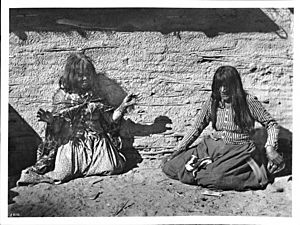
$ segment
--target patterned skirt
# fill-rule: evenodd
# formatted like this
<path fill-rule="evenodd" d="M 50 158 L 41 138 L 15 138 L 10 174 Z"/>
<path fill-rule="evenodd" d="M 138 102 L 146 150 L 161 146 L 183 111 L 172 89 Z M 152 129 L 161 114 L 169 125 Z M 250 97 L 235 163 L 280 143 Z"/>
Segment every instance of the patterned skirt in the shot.
<path fill-rule="evenodd" d="M 225 144 L 221 139 L 216 141 L 208 137 L 205 137 L 198 146 L 181 153 L 171 160 L 165 162 L 162 168 L 164 173 L 170 178 L 179 180 L 184 183 L 196 185 L 213 189 L 232 190 L 262 189 L 266 187 L 269 181 L 267 175 L 265 164 L 265 161 L 262 156 L 258 151 L 253 143 L 249 143 L 241 145 Z"/>

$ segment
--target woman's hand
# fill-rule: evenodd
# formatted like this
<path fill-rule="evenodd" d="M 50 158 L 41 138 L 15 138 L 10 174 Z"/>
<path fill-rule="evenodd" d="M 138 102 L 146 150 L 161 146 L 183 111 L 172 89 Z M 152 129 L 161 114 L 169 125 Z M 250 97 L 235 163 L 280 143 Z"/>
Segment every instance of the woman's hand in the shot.
<path fill-rule="evenodd" d="M 268 171 L 272 174 L 280 172 L 283 168 L 284 170 L 285 164 L 283 158 L 278 152 L 274 150 L 273 146 L 267 146 L 266 149 L 266 154 L 269 161 L 268 162 L 267 167 Z"/>
<path fill-rule="evenodd" d="M 135 103 L 136 105 L 136 100 L 138 97 L 139 96 L 131 93 L 126 96 L 121 104 L 114 112 L 112 118 L 115 121 L 119 120 L 124 114 L 126 111 L 128 107 L 132 107 Z"/>
<path fill-rule="evenodd" d="M 216 141 L 220 139 L 222 137 L 220 137 L 215 129 L 214 129 L 208 134 L 210 138 Z"/>
<path fill-rule="evenodd" d="M 122 103 L 125 108 L 126 106 L 126 108 L 135 104 L 136 104 L 136 100 L 138 97 L 139 96 L 132 93 L 131 93 L 127 95 L 124 99 Z"/>
<path fill-rule="evenodd" d="M 40 121 L 50 123 L 54 122 L 53 121 L 53 117 L 52 113 L 48 111 L 44 111 L 44 110 L 40 108 L 37 113 L 38 121 Z"/>

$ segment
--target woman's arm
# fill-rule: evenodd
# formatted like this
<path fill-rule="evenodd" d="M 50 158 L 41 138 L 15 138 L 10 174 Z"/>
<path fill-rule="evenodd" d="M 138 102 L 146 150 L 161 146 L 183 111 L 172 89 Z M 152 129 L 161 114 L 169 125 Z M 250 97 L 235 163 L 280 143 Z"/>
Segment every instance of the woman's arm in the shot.
<path fill-rule="evenodd" d="M 112 120 L 115 122 L 119 120 L 124 116 L 126 109 L 125 105 L 123 103 L 116 109 L 115 109 L 112 116 Z"/>
<path fill-rule="evenodd" d="M 279 128 L 278 124 L 275 120 L 266 110 L 256 97 L 250 96 L 247 97 L 247 98 L 250 111 L 255 120 L 259 122 L 266 128 L 267 132 L 268 135 L 267 140 L 265 145 L 266 155 L 269 161 L 268 165 L 268 169 L 270 173 L 274 173 L 278 172 L 284 168 L 284 164 L 283 157 L 277 152 L 278 148 L 278 140 Z"/>
<path fill-rule="evenodd" d="M 208 125 L 211 119 L 211 98 L 209 98 L 204 104 L 202 109 L 201 109 L 199 114 L 198 114 L 195 122 L 192 128 L 183 138 L 175 149 L 175 150 L 180 151 L 178 152 L 184 151 L 199 137 L 202 132 Z"/>
<path fill-rule="evenodd" d="M 52 100 L 52 108 L 51 112 L 47 111 L 39 110 L 38 115 L 40 121 L 44 121 L 47 122 L 47 130 L 49 134 L 58 134 L 61 130 L 63 125 L 66 121 L 70 121 L 75 111 L 79 111 L 78 110 L 77 108 L 72 110 L 72 108 L 76 103 L 78 99 L 76 99 L 72 98 L 70 94 L 66 93 L 63 89 L 58 89 L 54 94 Z"/>
<path fill-rule="evenodd" d="M 267 146 L 271 146 L 274 150 L 278 150 L 278 138 L 279 128 L 278 124 L 274 118 L 267 111 L 263 106 L 261 102 L 255 97 L 248 94 L 247 98 L 249 109 L 253 117 L 256 121 L 260 123 L 266 128 L 268 135 L 267 140 L 265 146 L 267 149 L 271 149 L 271 148 Z"/>
<path fill-rule="evenodd" d="M 53 134 L 59 133 L 59 132 L 61 129 L 62 121 L 61 123 L 62 118 L 60 118 L 57 116 L 53 116 L 52 112 L 46 111 L 40 108 L 37 113 L 38 121 L 42 122 L 46 122 L 47 123 L 46 136 Z"/>
<path fill-rule="evenodd" d="M 126 111 L 128 107 L 134 105 L 135 103 L 135 101 L 136 95 L 132 94 L 128 94 L 124 99 L 120 106 L 115 110 L 114 111 L 112 116 L 112 120 L 116 122 L 120 120 L 122 118 Z"/>

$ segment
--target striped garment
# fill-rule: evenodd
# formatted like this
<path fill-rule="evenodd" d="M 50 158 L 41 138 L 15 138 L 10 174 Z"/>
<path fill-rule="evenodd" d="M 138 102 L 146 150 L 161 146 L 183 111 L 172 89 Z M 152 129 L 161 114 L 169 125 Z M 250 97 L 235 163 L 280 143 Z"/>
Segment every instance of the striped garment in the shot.
<path fill-rule="evenodd" d="M 216 134 L 223 139 L 226 144 L 243 144 L 253 142 L 250 133 L 243 133 L 239 127 L 234 123 L 233 110 L 230 103 L 223 108 L 219 107 L 217 111 Z M 279 131 L 278 124 L 266 110 L 256 97 L 248 94 L 247 99 L 248 106 L 253 118 L 260 123 L 266 128 L 268 135 L 267 141 L 265 147 L 269 145 L 274 147 L 274 150 L 277 150 L 278 146 L 278 135 Z M 196 120 L 192 128 L 185 136 L 179 144 L 176 150 L 180 150 L 179 151 L 187 149 L 200 135 L 203 130 L 208 126 L 211 121 L 211 108 L 212 100 L 210 97 L 204 104 L 202 109 L 197 116 Z"/>

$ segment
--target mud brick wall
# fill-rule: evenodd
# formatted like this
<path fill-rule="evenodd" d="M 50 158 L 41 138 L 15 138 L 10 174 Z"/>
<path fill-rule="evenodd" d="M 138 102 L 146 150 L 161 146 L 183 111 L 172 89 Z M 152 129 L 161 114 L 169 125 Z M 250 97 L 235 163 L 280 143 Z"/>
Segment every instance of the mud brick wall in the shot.
<path fill-rule="evenodd" d="M 240 71 L 245 89 L 250 93 L 256 95 L 266 108 L 279 123 L 283 127 L 292 132 L 292 95 L 293 73 L 293 11 L 289 9 L 124 9 L 89 11 L 72 11 L 46 10 L 15 9 L 10 12 L 11 19 L 10 36 L 9 103 L 38 134 L 43 138 L 45 126 L 37 121 L 36 115 L 38 108 L 50 109 L 52 94 L 58 86 L 58 79 L 62 73 L 66 58 L 72 52 L 82 50 L 93 59 L 97 72 L 105 74 L 100 85 L 113 104 L 118 104 L 126 92 L 140 93 L 141 98 L 136 107 L 125 117 L 137 124 L 151 125 L 157 117 L 164 116 L 172 120 L 171 130 L 161 133 L 150 134 L 146 136 L 135 135 L 133 146 L 152 151 L 174 146 L 180 138 L 192 125 L 196 115 L 205 100 L 210 94 L 210 88 L 214 72 L 220 65 L 233 65 Z M 129 135 L 125 128 L 124 135 Z"/>

